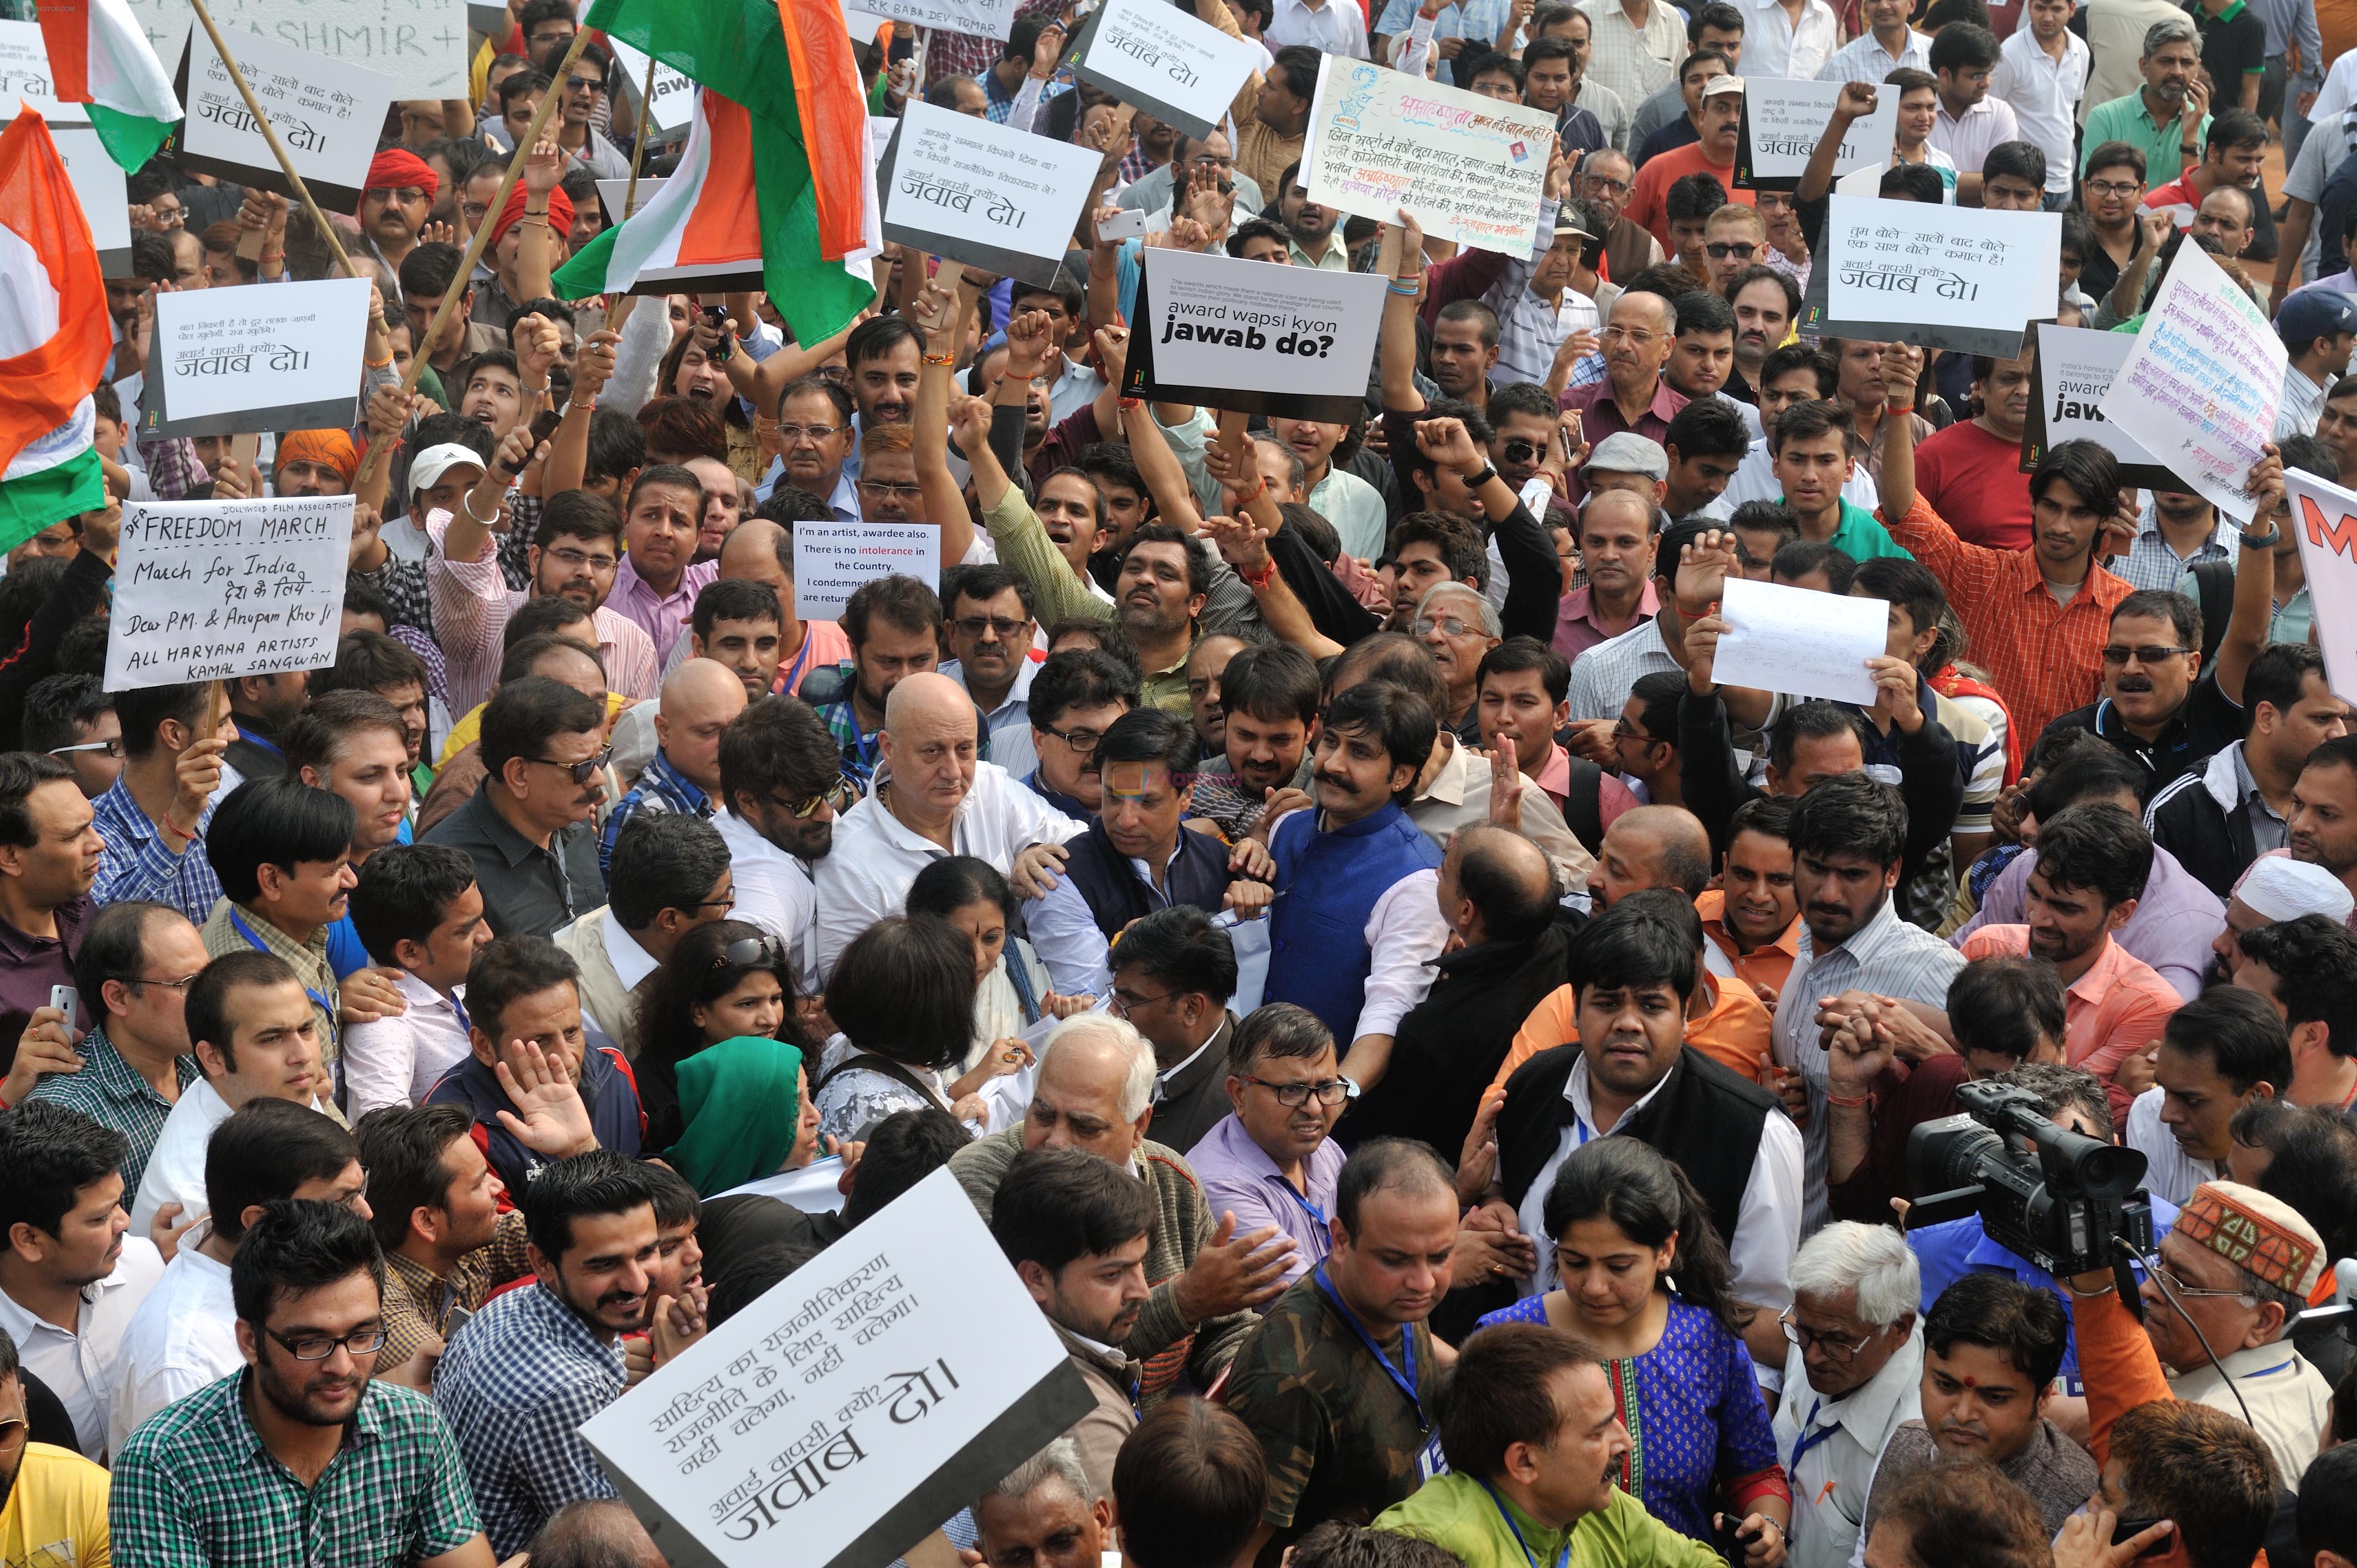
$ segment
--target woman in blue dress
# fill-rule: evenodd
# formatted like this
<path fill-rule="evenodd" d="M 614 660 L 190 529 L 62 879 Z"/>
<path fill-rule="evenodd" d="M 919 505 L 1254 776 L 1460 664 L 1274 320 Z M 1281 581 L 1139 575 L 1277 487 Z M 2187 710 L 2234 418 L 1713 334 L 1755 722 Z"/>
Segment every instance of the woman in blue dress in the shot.
<path fill-rule="evenodd" d="M 1502 1320 L 1538 1323 L 1567 1330 L 1599 1348 L 1631 1441 L 1618 1482 L 1656 1518 L 1696 1540 L 1711 1541 L 1714 1513 L 1746 1520 L 1747 1568 L 1778 1568 L 1783 1558 L 1792 1497 L 1741 1330 L 1751 1313 L 1731 1297 L 1729 1258 L 1699 1192 L 1677 1165 L 1635 1137 L 1597 1137 L 1573 1152 L 1559 1168 L 1543 1212 L 1556 1260 L 1556 1287 L 1480 1318 L 1480 1326 Z"/>

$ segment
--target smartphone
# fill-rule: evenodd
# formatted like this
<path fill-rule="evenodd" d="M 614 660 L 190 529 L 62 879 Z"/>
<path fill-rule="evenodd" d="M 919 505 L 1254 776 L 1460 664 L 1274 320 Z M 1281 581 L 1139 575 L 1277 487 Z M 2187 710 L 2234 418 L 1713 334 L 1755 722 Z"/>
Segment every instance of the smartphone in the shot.
<path fill-rule="evenodd" d="M 1100 221 L 1097 231 L 1100 241 L 1114 241 L 1142 237 L 1146 231 L 1146 214 L 1143 209 L 1125 209 L 1114 216 Z"/>
<path fill-rule="evenodd" d="M 535 418 L 531 427 L 531 436 L 535 446 L 550 439 L 561 422 L 561 416 L 555 409 L 544 411 Z"/>
<path fill-rule="evenodd" d="M 1732 1568 L 1740 1568 L 1745 1562 L 1748 1543 L 1740 1534 L 1742 1520 L 1734 1514 L 1721 1513 L 1714 1515 L 1713 1543 L 1723 1561 Z"/>
<path fill-rule="evenodd" d="M 48 1005 L 65 1014 L 70 1033 L 77 1036 L 85 1031 L 79 993 L 75 987 L 69 985 L 57 985 L 50 989 Z"/>

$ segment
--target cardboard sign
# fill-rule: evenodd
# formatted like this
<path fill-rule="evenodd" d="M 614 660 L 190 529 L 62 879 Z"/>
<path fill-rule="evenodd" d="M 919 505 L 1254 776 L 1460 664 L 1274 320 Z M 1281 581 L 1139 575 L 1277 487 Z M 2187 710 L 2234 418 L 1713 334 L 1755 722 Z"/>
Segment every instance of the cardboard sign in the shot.
<path fill-rule="evenodd" d="M 1887 652 L 1889 602 L 1731 577 L 1725 583 L 1721 614 L 1730 628 L 1720 637 L 1713 664 L 1714 677 L 1723 684 L 1872 705 L 1878 694 L 1866 662 Z"/>
<path fill-rule="evenodd" d="M 2018 357 L 2029 321 L 2056 317 L 2059 298 L 2060 213 L 1998 211 L 1835 194 L 1830 197 L 1825 244 L 1810 275 L 1801 329 L 1822 336 L 1907 343 L 2007 359 Z"/>
<path fill-rule="evenodd" d="M 824 523 L 803 521 L 793 525 L 796 615 L 802 619 L 837 619 L 855 590 L 868 582 L 895 574 L 913 577 L 931 586 L 938 586 L 941 548 L 939 528 L 930 523 L 870 521 Z"/>
<path fill-rule="evenodd" d="M 2105 417 L 2101 406 L 2121 365 L 2135 344 L 2127 334 L 2037 324 L 2030 407 L 2025 424 L 2019 471 L 2030 473 L 2048 451 L 2066 441 L 2088 438 L 2112 452 L 2117 460 L 2124 487 L 2186 491 L 2190 488 L 2141 445 Z"/>
<path fill-rule="evenodd" d="M 2326 667 L 2329 687 L 2337 696 L 2357 692 L 2357 492 L 2295 468 L 2286 473 L 2291 530 L 2306 575 L 2317 639 Z"/>
<path fill-rule="evenodd" d="M 870 1568 L 894 1559 L 1068 1428 L 1092 1403 L 1082 1377 L 950 1171 L 939 1169 L 583 1425 L 581 1433 L 668 1563 L 741 1568 Z"/>
<path fill-rule="evenodd" d="M 1812 156 L 1827 133 L 1843 82 L 1746 77 L 1734 184 L 1737 188 L 1794 190 Z M 1899 94 L 1881 93 L 1874 113 L 1853 124 L 1835 158 L 1835 177 L 1864 167 L 1887 167 L 1894 147 Z"/>
<path fill-rule="evenodd" d="M 130 277 L 131 231 L 129 221 L 126 174 L 111 156 L 86 119 L 74 117 L 79 105 L 63 105 L 62 113 L 69 117 L 50 120 L 51 136 L 90 225 L 103 277 Z"/>
<path fill-rule="evenodd" d="M 1110 0 L 1083 25 L 1069 56 L 1077 77 L 1195 138 L 1208 138 L 1260 59 L 1262 50 L 1248 39 L 1234 38 L 1164 0 Z"/>
<path fill-rule="evenodd" d="M 231 52 L 244 63 L 243 40 L 257 35 L 291 48 L 367 68 L 391 79 L 398 99 L 448 100 L 468 97 L 468 0 L 337 0 L 330 5 L 317 0 L 209 0 L 209 7 Z M 187 0 L 125 0 L 160 60 L 180 59 L 193 27 L 193 13 Z"/>
<path fill-rule="evenodd" d="M 1054 283 L 1102 165 L 1097 152 L 917 102 L 908 103 L 878 170 L 884 238 L 1043 286 Z"/>
<path fill-rule="evenodd" d="M 12 121 L 22 105 L 35 109 L 54 125 L 60 119 L 87 118 L 81 104 L 66 105 L 52 96 L 53 85 L 43 37 L 37 21 L 0 21 L 0 116 Z"/>
<path fill-rule="evenodd" d="M 1301 177 L 1312 202 L 1338 210 L 1392 223 L 1402 208 L 1414 216 L 1428 238 L 1525 256 L 1533 244 L 1555 123 L 1547 114 L 1331 54 L 1324 57 L 1303 156 Z"/>
<path fill-rule="evenodd" d="M 369 166 L 395 93 L 392 79 L 368 68 L 277 43 L 266 36 L 231 38 L 231 50 L 299 174 L 324 211 L 357 215 Z M 179 63 L 176 85 L 188 112 L 173 156 L 180 166 L 295 199 L 295 192 L 217 51 L 200 29 L 196 29 Z"/>
<path fill-rule="evenodd" d="M 334 279 L 242 288 L 159 293 L 142 403 L 140 438 L 351 426 L 357 421 L 369 296 L 369 279 Z"/>
<path fill-rule="evenodd" d="M 1214 254 L 1158 248 L 1144 252 L 1124 394 L 1266 414 L 1348 423 L 1361 410 L 1388 283 L 1383 275 L 1271 265 Z"/>
<path fill-rule="evenodd" d="M 920 28 L 963 33 L 980 38 L 1003 40 L 1009 37 L 1016 13 L 1016 0 L 861 0 L 860 12 L 881 20 L 912 24 Z"/>
<path fill-rule="evenodd" d="M 599 197 L 609 226 L 624 221 L 630 214 L 626 203 L 630 191 L 630 180 L 624 179 L 601 179 L 597 182 Z M 635 200 L 636 209 L 643 210 L 663 186 L 668 177 L 641 175 L 638 180 Z"/>
<path fill-rule="evenodd" d="M 349 496 L 125 504 L 113 582 L 104 687 L 112 693 L 165 684 L 326 668 L 335 660 L 355 501 Z"/>
<path fill-rule="evenodd" d="M 2264 312 L 2196 244 L 2182 243 L 2100 409 L 2105 417 L 2169 467 L 2223 515 L 2247 521 L 2256 507 L 2244 482 L 2272 435 L 2287 361 L 2285 347 Z"/>
<path fill-rule="evenodd" d="M 655 62 L 649 109 L 656 143 L 669 141 L 684 134 L 693 115 L 694 83 L 673 67 Z M 647 84 L 648 57 L 627 43 L 608 37 L 608 44 L 614 53 L 618 78 L 626 84 L 632 102 Z"/>

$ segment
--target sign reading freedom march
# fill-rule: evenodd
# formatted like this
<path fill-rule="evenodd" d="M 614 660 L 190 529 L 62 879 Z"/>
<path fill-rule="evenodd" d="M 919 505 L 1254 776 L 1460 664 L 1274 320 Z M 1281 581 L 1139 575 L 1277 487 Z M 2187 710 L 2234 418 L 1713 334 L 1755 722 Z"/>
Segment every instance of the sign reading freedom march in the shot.
<path fill-rule="evenodd" d="M 2061 214 L 1971 209 L 1834 194 L 1829 199 L 1825 245 L 1810 275 L 1802 329 L 1824 336 L 1912 344 L 2003 359 L 2017 358 L 2028 322 L 2057 316 Z"/>
<path fill-rule="evenodd" d="M 1843 82 L 1746 77 L 1734 184 L 1737 188 L 1787 190 L 1795 188 L 1810 158 L 1829 126 Z M 1887 166 L 1894 145 L 1899 93 L 1879 93 L 1876 113 L 1853 124 L 1837 154 L 1834 173 L 1837 177 L 1863 166 Z"/>
<path fill-rule="evenodd" d="M 2105 417 L 2101 406 L 2121 365 L 2135 344 L 2131 335 L 2038 323 L 2029 408 L 2025 424 L 2019 471 L 2030 473 L 2046 453 L 2065 441 L 2089 438 L 2111 452 L 2118 461 L 2123 486 L 2183 491 L 2190 488 L 2141 445 Z"/>
<path fill-rule="evenodd" d="M 1405 208 L 1430 238 L 1510 254 L 1530 253 L 1555 126 L 1551 115 L 1329 54 L 1323 59 L 1303 156 L 1301 177 L 1312 203 L 1390 224 Z"/>
<path fill-rule="evenodd" d="M 797 617 L 803 619 L 838 619 L 855 590 L 869 582 L 893 574 L 914 577 L 931 586 L 938 585 L 941 546 L 939 526 L 928 523 L 900 522 L 798 522 L 793 531 Z"/>
<path fill-rule="evenodd" d="M 357 214 L 368 168 L 395 92 L 393 80 L 371 69 L 284 45 L 264 35 L 230 38 L 231 50 L 299 174 L 324 211 Z M 233 82 L 228 69 L 201 29 L 193 29 L 175 82 L 188 113 L 173 156 L 181 166 L 291 198 L 296 195 Z"/>
<path fill-rule="evenodd" d="M 391 78 L 399 99 L 452 100 L 468 96 L 467 0 L 208 0 L 209 7 L 231 50 L 243 65 L 242 39 L 256 35 L 293 48 L 365 67 Z M 160 60 L 178 60 L 194 25 L 188 0 L 126 0 L 130 9 Z"/>
<path fill-rule="evenodd" d="M 335 661 L 355 501 L 349 496 L 125 504 L 113 581 L 104 685 L 110 691 L 325 668 Z"/>
<path fill-rule="evenodd" d="M 944 1168 L 931 1176 L 584 1424 L 579 1431 L 673 1568 L 715 1563 L 729 1568 L 875 1568 L 894 1559 L 1068 1428 L 1092 1403 L 1080 1374 L 952 1174 Z"/>
<path fill-rule="evenodd" d="M 1123 394 L 1250 413 L 1349 423 L 1361 406 L 1389 283 L 1383 275 L 1270 265 L 1210 253 L 1159 248 L 1144 252 Z"/>
<path fill-rule="evenodd" d="M 1208 138 L 1249 76 L 1263 51 L 1250 40 L 1232 38 L 1198 17 L 1162 0 L 1110 0 L 1085 23 L 1070 54 L 1078 77 L 1196 138 Z"/>
<path fill-rule="evenodd" d="M 877 188 L 884 193 L 883 237 L 1043 286 L 1053 285 L 1102 163 L 1097 152 L 917 102 L 908 103 L 877 172 Z"/>
<path fill-rule="evenodd" d="M 350 426 L 357 420 L 370 280 L 336 278 L 262 287 L 159 292 L 142 400 L 141 438 Z"/>

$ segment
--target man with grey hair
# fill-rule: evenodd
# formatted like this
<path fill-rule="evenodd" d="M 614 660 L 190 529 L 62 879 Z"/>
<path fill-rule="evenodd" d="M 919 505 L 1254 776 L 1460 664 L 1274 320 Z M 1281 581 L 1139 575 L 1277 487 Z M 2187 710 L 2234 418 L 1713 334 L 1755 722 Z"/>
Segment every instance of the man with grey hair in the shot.
<path fill-rule="evenodd" d="M 1114 1538 L 1111 1500 L 1092 1484 L 1071 1438 L 1058 1438 L 1013 1471 L 972 1506 L 982 1561 L 992 1568 L 1046 1568 L 1098 1563 Z"/>
<path fill-rule="evenodd" d="M 1147 1407 L 1169 1392 L 1183 1366 L 1198 1388 L 1209 1388 L 1259 1323 L 1253 1310 L 1281 1294 L 1293 1243 L 1270 1226 L 1237 1236 L 1232 1214 L 1213 1218 L 1196 1176 L 1179 1152 L 1147 1139 L 1157 1065 L 1153 1048 L 1126 1020 L 1093 1011 L 1068 1019 L 1047 1036 L 1024 1121 L 966 1145 L 951 1158 L 950 1168 L 986 1221 L 993 1218 L 996 1194 L 1018 1154 L 1039 1147 L 1074 1148 L 1134 1173 L 1149 1187 L 1156 1220 L 1142 1263 L 1149 1294 L 1118 1348 L 1142 1366 L 1139 1403 Z"/>
<path fill-rule="evenodd" d="M 571 1502 L 554 1514 L 531 1541 L 526 1553 L 533 1568 L 665 1568 L 665 1562 L 640 1522 L 627 1505 L 610 1498 Z"/>
<path fill-rule="evenodd" d="M 1924 1353 L 1918 1312 L 1921 1292 L 1919 1267 L 1901 1233 L 1891 1227 L 1844 1221 L 1828 1225 L 1803 1245 L 1791 1265 L 1793 1303 L 1780 1317 L 1789 1347 L 1774 1428 L 1779 1456 L 1784 1458 L 1794 1500 L 1789 1558 L 1794 1568 L 1845 1568 L 1857 1548 L 1859 1524 L 1878 1455 L 1893 1431 L 1921 1415 L 1920 1388 Z"/>
<path fill-rule="evenodd" d="M 1500 613 L 1480 590 L 1462 582 L 1444 582 L 1430 587 L 1422 599 L 1408 630 L 1427 650 L 1447 685 L 1448 707 L 1441 723 L 1469 746 L 1480 744 L 1478 721 L 1479 667 L 1484 655 L 1504 639 Z"/>
<path fill-rule="evenodd" d="M 2191 19 L 2171 7 L 2108 0 L 2088 9 L 2088 35 L 2094 70 L 2082 103 L 2088 104 L 2082 156 L 2115 139 L 2136 147 L 2146 158 L 2147 188 L 2165 187 L 2201 161 L 2210 121 L 2210 91 L 2200 80 L 2201 59 L 2200 39 Z M 2136 66 L 2144 80 L 2135 84 L 2118 66 L 2126 55 L 2126 38 L 2118 36 L 2122 22 L 2131 16 L 2150 19 L 2142 35 Z"/>

